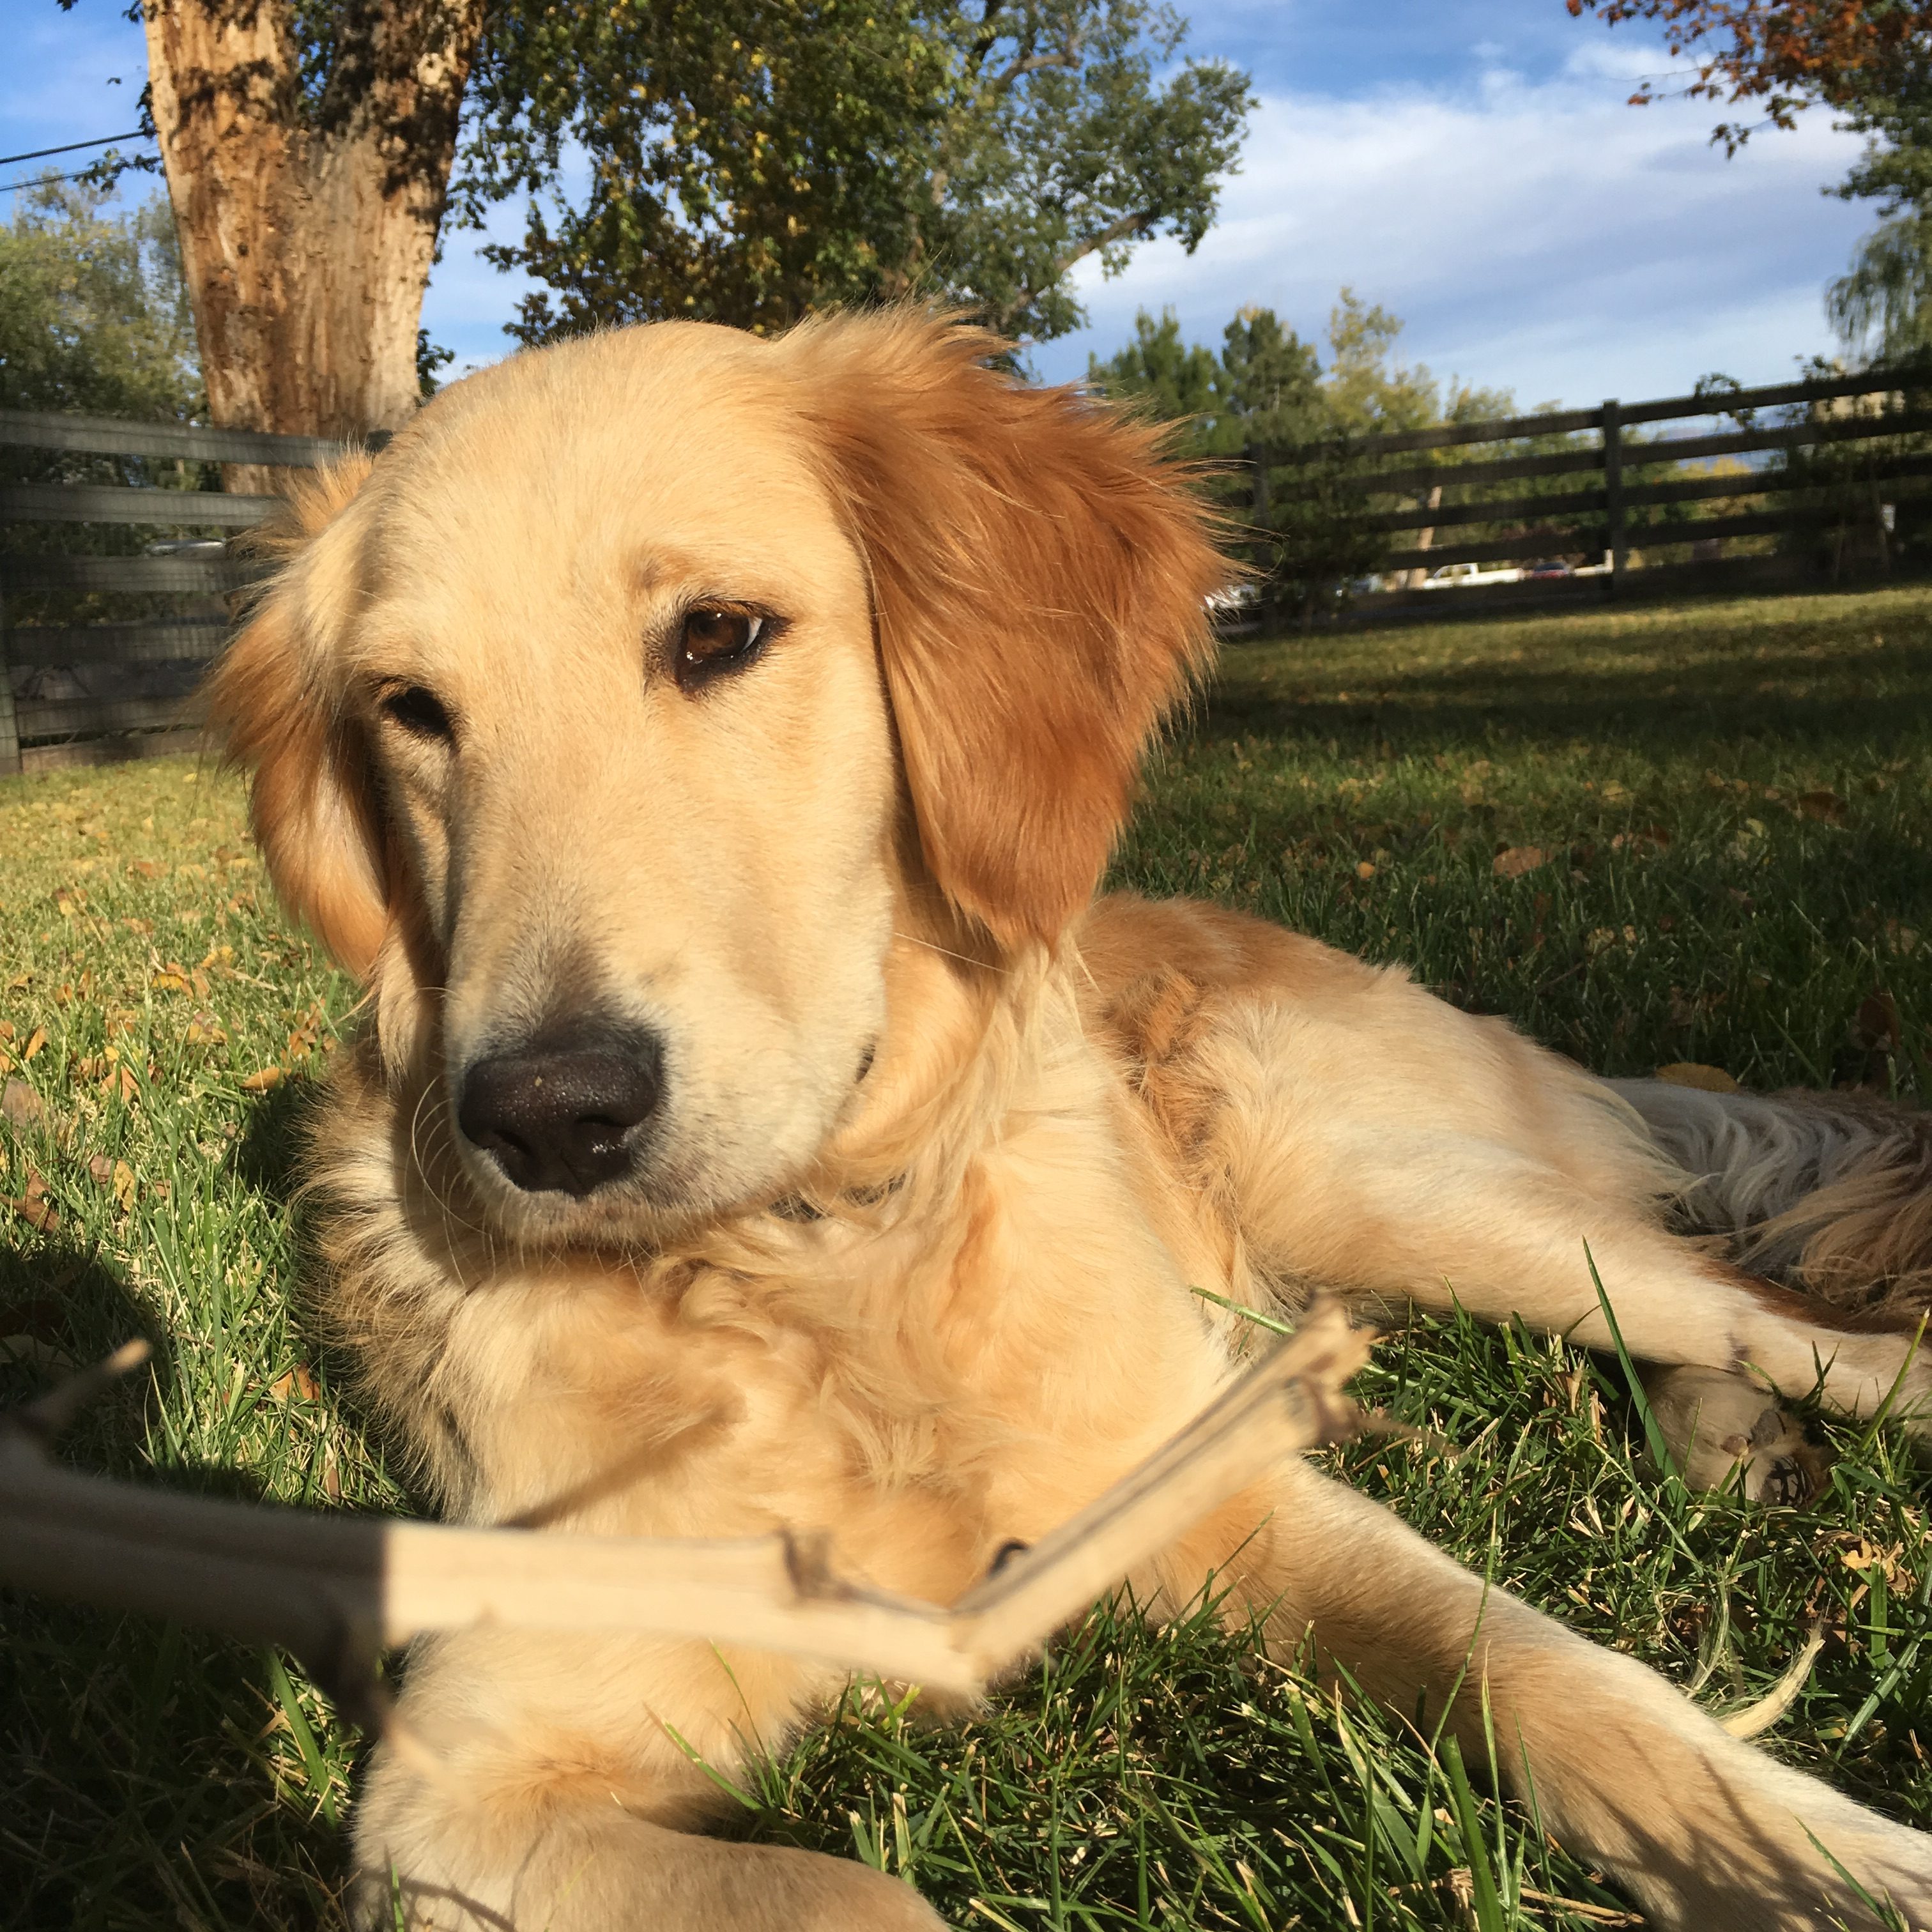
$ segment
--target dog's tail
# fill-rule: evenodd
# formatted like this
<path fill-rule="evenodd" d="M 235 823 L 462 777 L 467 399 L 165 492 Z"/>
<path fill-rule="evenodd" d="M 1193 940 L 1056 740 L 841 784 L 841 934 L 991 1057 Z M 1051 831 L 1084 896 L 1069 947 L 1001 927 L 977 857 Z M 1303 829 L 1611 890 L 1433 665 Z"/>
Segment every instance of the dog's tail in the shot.
<path fill-rule="evenodd" d="M 1610 1082 L 1640 1113 L 1656 1144 L 1685 1174 L 1679 1210 L 1697 1231 L 1730 1236 L 1741 1264 L 1823 1297 L 1844 1310 L 1912 1318 L 1932 1308 L 1932 1114 L 1855 1092 L 1716 1093 L 1650 1080 Z"/>

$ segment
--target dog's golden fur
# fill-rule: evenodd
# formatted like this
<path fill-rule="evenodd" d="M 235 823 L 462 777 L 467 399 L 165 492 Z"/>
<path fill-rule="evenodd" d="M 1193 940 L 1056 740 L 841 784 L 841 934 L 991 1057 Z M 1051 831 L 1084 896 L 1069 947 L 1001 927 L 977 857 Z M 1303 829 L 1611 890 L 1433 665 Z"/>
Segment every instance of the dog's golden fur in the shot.
<path fill-rule="evenodd" d="M 1310 1282 L 1381 1304 L 1443 1300 L 1603 1341 L 1587 1240 L 1635 1352 L 1654 1363 L 1754 1372 L 1868 1414 L 1891 1389 L 1908 1343 L 1786 1301 L 1669 1229 L 1669 1208 L 1693 1183 L 1630 1101 L 1514 1034 L 1312 942 L 1208 907 L 1092 897 L 1150 734 L 1204 658 L 1203 598 L 1222 575 L 1204 516 L 1142 430 L 1076 395 L 1011 382 L 970 329 L 906 314 L 812 324 L 775 343 L 682 324 L 622 332 L 514 359 L 438 398 L 380 459 L 328 480 L 214 694 L 279 888 L 373 995 L 314 1138 L 325 1317 L 355 1349 L 370 1399 L 454 1514 L 501 1521 L 580 1494 L 571 1523 L 606 1532 L 730 1537 L 784 1524 L 833 1530 L 842 1564 L 895 1589 L 943 1601 L 1078 1508 L 1189 1418 L 1224 1381 L 1240 1342 L 1190 1288 L 1290 1308 Z M 1793 1929 L 1862 1910 L 1825 1856 L 1921 1920 L 1932 1912 L 1932 1844 L 1731 1739 L 1656 1677 L 1484 1586 L 1365 1500 L 1298 1463 L 1203 1522 L 1135 1582 L 1156 1606 L 1187 1601 L 1210 1578 L 1286 1647 L 1304 1640 L 1405 1712 L 1455 1693 L 1451 1724 L 1480 1738 L 1484 1702 L 1550 1828 L 1612 1870 L 1660 1925 Z M 399 1886 L 414 1924 L 531 1928 L 912 1928 L 937 1922 L 910 1889 L 849 1863 L 705 1838 L 713 1787 L 688 1751 L 725 1768 L 809 1718 L 836 1688 L 827 1669 L 691 1644 L 471 1633 L 421 1646 L 410 1662 L 402 1712 L 442 1766 L 379 1751 L 356 1830 L 365 1912 Z M 662 1095 L 623 1175 L 587 1192 L 523 1188 L 457 1124 L 458 1096 L 481 1057 L 593 1016 L 662 1042 Z M 737 672 L 687 688 L 676 655 L 692 610 L 761 612 L 774 640 Z"/>

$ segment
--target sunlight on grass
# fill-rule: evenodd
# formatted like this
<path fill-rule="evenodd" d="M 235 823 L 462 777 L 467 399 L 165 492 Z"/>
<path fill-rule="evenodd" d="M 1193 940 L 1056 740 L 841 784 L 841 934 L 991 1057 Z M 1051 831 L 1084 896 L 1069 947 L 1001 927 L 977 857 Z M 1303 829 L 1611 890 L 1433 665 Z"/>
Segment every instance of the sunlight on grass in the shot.
<path fill-rule="evenodd" d="M 1120 884 L 1216 896 L 1390 962 L 1610 1072 L 1694 1060 L 1760 1086 L 1855 1080 L 1918 1097 L 1932 995 L 1932 596 L 1900 591 L 1316 637 L 1237 648 L 1201 717 L 1169 745 L 1116 871 Z M 290 1173 L 301 1101 L 349 1020 L 355 992 L 279 915 L 248 842 L 236 786 L 172 760 L 0 785 L 0 1049 L 9 1086 L 0 1131 L 0 1397 L 12 1400 L 136 1332 L 158 1345 L 153 1375 L 97 1408 L 66 1446 L 76 1462 L 192 1487 L 323 1507 L 408 1508 L 302 1312 Z M 946 1717 L 856 1690 L 835 1722 L 764 1767 L 739 1828 L 907 1873 L 961 1925 L 1042 1928 L 1601 1927 L 1623 1922 L 1619 1902 L 1512 1807 L 1498 1807 L 1394 1719 L 1347 1708 L 1198 1618 L 1156 1631 L 1126 1612 L 1100 1614 L 982 1713 Z M 1761 1693 L 1822 1619 L 1831 1641 L 1771 1747 L 1898 1814 L 1932 1826 L 1932 1593 L 1922 1483 L 1893 1432 L 1828 1430 L 1844 1458 L 1814 1510 L 1764 1510 L 1658 1484 L 1620 1373 L 1551 1341 L 1442 1321 L 1384 1343 L 1364 1393 L 1428 1436 L 1361 1444 L 1330 1460 L 1442 1545 L 1586 1633 L 1656 1664 L 1720 1711 Z M 0 1653 L 0 1917 L 33 1928 L 285 1927 L 334 1922 L 344 1806 L 361 1744 L 292 1662 L 141 1622 L 10 1603 Z"/>

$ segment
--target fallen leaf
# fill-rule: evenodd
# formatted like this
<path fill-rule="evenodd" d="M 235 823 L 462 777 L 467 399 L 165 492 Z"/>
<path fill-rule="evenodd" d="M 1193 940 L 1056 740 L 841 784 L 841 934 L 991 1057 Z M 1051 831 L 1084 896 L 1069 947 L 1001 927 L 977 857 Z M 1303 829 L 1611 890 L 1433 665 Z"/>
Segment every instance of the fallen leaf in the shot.
<path fill-rule="evenodd" d="M 1794 803 L 1800 817 L 1837 825 L 1845 824 L 1848 813 L 1846 801 L 1828 788 L 1807 791 L 1799 795 Z"/>
<path fill-rule="evenodd" d="M 1517 878 L 1546 864 L 1550 856 L 1544 849 L 1533 846 L 1510 847 L 1497 854 L 1492 862 L 1492 870 L 1493 875 L 1505 878 Z"/>
<path fill-rule="evenodd" d="M 130 862 L 129 870 L 145 878 L 153 879 L 161 875 L 164 868 L 155 862 L 147 860 L 138 860 Z"/>
<path fill-rule="evenodd" d="M 184 969 L 172 963 L 153 974 L 149 982 L 151 990 L 158 992 L 176 992 L 187 993 L 193 990 Z"/>
<path fill-rule="evenodd" d="M 118 1160 L 113 1164 L 112 1178 L 112 1192 L 117 1204 L 124 1212 L 131 1211 L 136 1193 L 136 1178 L 132 1168 L 127 1162 Z"/>
<path fill-rule="evenodd" d="M 0 1090 L 0 1113 L 16 1130 L 26 1131 L 40 1125 L 44 1118 L 44 1105 L 37 1091 L 28 1083 L 16 1078 L 8 1078 Z"/>
<path fill-rule="evenodd" d="M 1862 1003 L 1855 1019 L 1855 1033 L 1858 1044 L 1867 1048 L 1896 1050 L 1901 1042 L 1900 1019 L 1893 996 L 1882 989 L 1874 992 Z"/>
<path fill-rule="evenodd" d="M 270 1384 L 269 1394 L 278 1402 L 286 1403 L 292 1395 L 304 1401 L 316 1401 L 320 1394 L 320 1387 L 306 1364 L 297 1364 L 292 1369 L 284 1372 Z"/>
<path fill-rule="evenodd" d="M 78 1366 L 74 1358 L 64 1352 L 33 1337 L 19 1334 L 0 1334 L 0 1360 L 48 1373 L 69 1374 Z"/>
<path fill-rule="evenodd" d="M 22 1050 L 22 1064 L 30 1063 L 46 1046 L 47 1036 L 44 1027 L 36 1027 L 33 1031 Z"/>
<path fill-rule="evenodd" d="M 1738 1082 L 1725 1070 L 1715 1066 L 1696 1063 L 1676 1063 L 1657 1068 L 1655 1078 L 1665 1083 L 1714 1093 L 1729 1093 L 1739 1090 Z"/>
<path fill-rule="evenodd" d="M 22 1196 L 4 1198 L 4 1203 L 34 1228 L 43 1232 L 51 1232 L 58 1227 L 60 1217 L 52 1203 L 45 1198 L 45 1182 L 37 1171 L 29 1173 Z"/>
<path fill-rule="evenodd" d="M 1372 862 L 1364 860 L 1358 862 L 1355 868 L 1358 878 L 1364 881 L 1374 878 L 1377 868 Z"/>
<path fill-rule="evenodd" d="M 244 1092 L 257 1094 L 267 1092 L 279 1084 L 283 1077 L 283 1070 L 279 1066 L 268 1066 L 246 1076 L 239 1083 L 241 1090 Z"/>
<path fill-rule="evenodd" d="M 88 1163 L 88 1173 L 97 1184 L 105 1186 L 111 1185 L 113 1179 L 115 1163 L 104 1155 L 98 1154 L 90 1158 Z"/>

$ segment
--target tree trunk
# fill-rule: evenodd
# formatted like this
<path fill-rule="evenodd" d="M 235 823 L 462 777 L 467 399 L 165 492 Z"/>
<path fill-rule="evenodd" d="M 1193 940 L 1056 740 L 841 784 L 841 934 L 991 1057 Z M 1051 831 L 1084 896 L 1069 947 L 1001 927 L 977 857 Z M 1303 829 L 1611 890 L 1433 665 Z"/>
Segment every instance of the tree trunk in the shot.
<path fill-rule="evenodd" d="M 338 13 L 323 80 L 307 75 L 292 0 L 144 0 L 152 102 L 214 423 L 222 427 L 352 439 L 400 425 L 418 398 L 416 352 L 421 305 L 446 199 L 462 95 L 481 29 L 483 0 L 352 0 Z M 273 489 L 278 472 L 230 465 L 229 488 Z"/>

